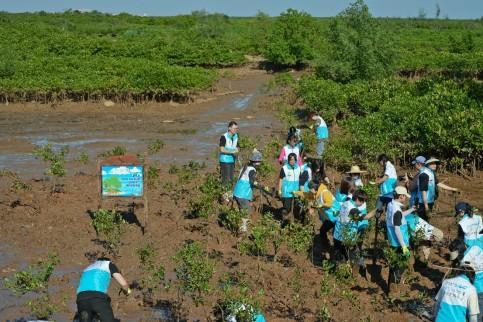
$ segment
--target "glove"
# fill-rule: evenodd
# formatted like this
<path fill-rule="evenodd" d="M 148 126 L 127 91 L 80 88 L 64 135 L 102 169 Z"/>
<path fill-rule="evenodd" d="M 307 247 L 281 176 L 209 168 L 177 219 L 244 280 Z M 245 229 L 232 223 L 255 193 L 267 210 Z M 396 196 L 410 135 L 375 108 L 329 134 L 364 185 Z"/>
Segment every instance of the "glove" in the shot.
<path fill-rule="evenodd" d="M 128 289 L 127 290 L 121 289 L 124 294 L 128 296 L 132 293 L 132 291 L 128 286 Z"/>
<path fill-rule="evenodd" d="M 264 186 L 266 187 L 263 187 L 263 189 L 265 192 L 269 192 L 270 190 L 268 186 Z"/>
<path fill-rule="evenodd" d="M 280 190 L 278 190 L 277 194 L 278 192 L 278 196 L 281 196 L 282 195 L 282 191 Z"/>
<path fill-rule="evenodd" d="M 405 246 L 402 247 L 403 255 L 408 256 L 410 256 L 410 252 L 409 249 Z"/>
<path fill-rule="evenodd" d="M 369 181 L 370 186 L 371 185 L 375 185 L 376 183 L 373 181 Z"/>
<path fill-rule="evenodd" d="M 310 124 L 309 129 L 313 129 L 314 127 L 315 126 L 311 125 Z"/>

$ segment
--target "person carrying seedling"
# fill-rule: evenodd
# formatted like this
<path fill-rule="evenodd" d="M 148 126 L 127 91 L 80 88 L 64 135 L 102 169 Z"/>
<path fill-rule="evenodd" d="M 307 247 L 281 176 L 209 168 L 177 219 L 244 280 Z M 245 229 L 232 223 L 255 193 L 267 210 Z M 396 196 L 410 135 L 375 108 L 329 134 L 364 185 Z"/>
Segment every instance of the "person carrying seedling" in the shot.
<path fill-rule="evenodd" d="M 456 204 L 455 208 L 456 216 L 461 218 L 458 224 L 458 237 L 469 247 L 476 245 L 483 247 L 483 225 L 482 218 L 479 214 L 475 214 L 475 211 L 471 205 L 465 202 L 460 201 Z"/>
<path fill-rule="evenodd" d="M 397 175 L 396 170 L 393 164 L 389 160 L 385 154 L 378 155 L 377 161 L 383 168 L 383 175 L 374 182 L 369 182 L 373 184 L 378 184 L 380 188 L 380 194 L 378 198 L 376 203 L 376 207 L 381 211 L 385 210 L 387 206 L 393 199 L 394 190 L 396 186 L 397 180 Z"/>
<path fill-rule="evenodd" d="M 360 170 L 359 166 L 355 165 L 353 165 L 348 173 L 347 171 L 346 174 L 350 175 L 355 188 L 361 188 L 363 187 L 363 183 L 361 177 L 361 176 L 363 173 L 367 173 L 367 171 Z"/>
<path fill-rule="evenodd" d="M 391 247 L 395 249 L 397 254 L 401 254 L 408 257 L 410 256 L 409 245 L 409 234 L 408 225 L 406 220 L 406 216 L 414 211 L 414 208 L 403 211 L 403 207 L 406 205 L 407 201 L 410 197 L 405 187 L 397 186 L 394 193 L 394 198 L 388 205 L 386 215 L 386 219 L 387 237 Z M 390 285 L 392 281 L 398 283 L 404 271 L 403 269 L 390 267 L 388 284 Z"/>
<path fill-rule="evenodd" d="M 288 163 L 283 166 L 280 172 L 278 190 L 278 194 L 281 198 L 283 206 L 282 212 L 285 221 L 292 222 L 293 214 L 294 210 L 294 192 L 299 190 L 299 181 L 301 173 L 301 168 L 297 164 L 297 155 L 294 153 L 290 153 L 288 156 Z"/>
<path fill-rule="evenodd" d="M 323 118 L 317 113 L 313 112 L 309 114 L 309 119 L 313 121 L 315 121 L 315 132 L 317 141 L 316 150 L 316 154 L 321 158 L 325 149 L 325 145 L 329 137 L 329 133 L 327 125 Z"/>
<path fill-rule="evenodd" d="M 362 274 L 364 275 L 365 269 L 365 262 L 359 247 L 358 248 L 359 240 L 358 227 L 361 220 L 365 219 L 369 219 L 374 215 L 374 211 L 364 216 L 359 209 L 367 200 L 367 194 L 362 190 L 356 190 L 353 194 L 351 198 L 342 203 L 340 208 L 339 215 L 336 216 L 334 232 L 334 260 L 338 262 L 344 260 L 350 260 L 356 262 L 358 265 Z"/>
<path fill-rule="evenodd" d="M 460 240 L 456 240 L 451 243 L 450 248 L 450 258 L 453 262 L 453 277 L 443 281 L 442 285 L 435 298 L 434 311 L 434 320 L 437 322 L 477 322 L 482 320 L 477 317 L 481 312 L 479 303 L 479 298 L 477 286 L 481 287 L 481 263 L 483 256 L 481 248 L 474 246 L 468 249 L 463 256 L 462 244 Z"/>
<path fill-rule="evenodd" d="M 228 131 L 220 137 L 219 148 L 219 158 L 221 177 L 223 185 L 227 185 L 231 183 L 234 179 L 234 175 L 235 163 L 237 155 L 239 151 L 237 147 L 238 141 L 238 124 L 234 121 L 230 121 L 228 125 Z"/>
<path fill-rule="evenodd" d="M 258 150 L 254 149 L 251 156 L 248 164 L 247 164 L 241 169 L 240 174 L 234 188 L 233 194 L 234 198 L 238 205 L 239 209 L 246 209 L 249 215 L 252 211 L 253 189 L 256 188 L 260 188 L 259 184 L 256 180 L 256 170 L 260 165 L 263 159 L 262 154 Z M 264 190 L 268 191 L 268 188 L 265 187 Z"/>
<path fill-rule="evenodd" d="M 131 290 L 126 281 L 114 263 L 108 258 L 103 257 L 98 259 L 84 270 L 81 276 L 77 292 L 77 308 L 80 322 L 91 322 L 97 313 L 101 322 L 114 322 L 115 320 L 110 302 L 111 300 L 108 294 L 109 285 L 112 276 L 120 284 L 122 289 L 126 295 L 131 295 Z"/>
<path fill-rule="evenodd" d="M 300 149 L 296 144 L 297 140 L 295 134 L 291 133 L 288 137 L 287 140 L 287 144 L 282 148 L 278 159 L 279 162 L 282 166 L 288 163 L 288 156 L 291 154 L 295 154 L 295 155 L 297 159 L 297 163 L 299 167 L 302 165 L 301 153 Z"/>

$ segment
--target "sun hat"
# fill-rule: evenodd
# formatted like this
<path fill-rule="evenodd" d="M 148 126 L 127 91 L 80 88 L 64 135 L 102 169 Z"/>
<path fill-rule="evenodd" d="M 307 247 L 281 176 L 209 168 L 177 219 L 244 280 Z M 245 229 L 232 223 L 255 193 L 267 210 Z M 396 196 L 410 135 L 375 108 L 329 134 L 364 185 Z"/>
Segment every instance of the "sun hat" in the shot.
<path fill-rule="evenodd" d="M 428 165 L 432 163 L 440 163 L 440 160 L 432 157 L 433 158 L 428 159 L 425 163 L 425 165 Z"/>
<path fill-rule="evenodd" d="M 406 187 L 401 186 L 397 186 L 395 189 L 395 193 L 398 195 L 405 195 L 409 198 L 411 197 L 408 193 Z"/>
<path fill-rule="evenodd" d="M 359 174 L 368 172 L 366 171 L 360 170 L 359 166 L 358 165 L 355 165 L 351 166 L 351 167 L 350 171 L 346 172 L 348 174 L 354 174 L 358 173 Z"/>
<path fill-rule="evenodd" d="M 421 164 L 425 164 L 426 160 L 427 159 L 423 156 L 417 156 L 412 162 L 413 166 L 414 165 L 418 163 Z"/>

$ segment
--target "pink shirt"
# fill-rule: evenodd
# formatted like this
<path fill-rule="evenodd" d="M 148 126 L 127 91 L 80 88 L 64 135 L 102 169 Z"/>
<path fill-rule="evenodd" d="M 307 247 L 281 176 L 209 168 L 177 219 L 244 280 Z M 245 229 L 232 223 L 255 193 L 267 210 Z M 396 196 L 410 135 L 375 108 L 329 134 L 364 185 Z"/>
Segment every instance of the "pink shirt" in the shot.
<path fill-rule="evenodd" d="M 303 163 L 303 161 L 300 155 L 300 151 L 298 147 L 293 147 L 293 148 L 289 145 L 285 145 L 281 150 L 278 160 L 279 162 L 283 164 L 287 162 L 288 156 L 291 153 L 295 153 L 297 157 L 297 163 L 300 167 Z"/>

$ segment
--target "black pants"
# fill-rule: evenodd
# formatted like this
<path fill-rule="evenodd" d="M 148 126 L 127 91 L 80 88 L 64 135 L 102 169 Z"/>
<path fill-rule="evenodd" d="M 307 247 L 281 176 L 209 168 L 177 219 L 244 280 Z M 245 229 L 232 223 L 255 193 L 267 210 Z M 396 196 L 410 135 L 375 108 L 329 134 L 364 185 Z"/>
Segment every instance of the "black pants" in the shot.
<path fill-rule="evenodd" d="M 320 229 L 320 236 L 322 244 L 322 249 L 325 251 L 329 251 L 330 249 L 330 242 L 328 236 L 329 231 L 330 231 L 334 228 L 335 224 L 329 220 L 325 220 L 322 225 Z"/>
<path fill-rule="evenodd" d="M 394 199 L 386 196 L 379 196 L 376 202 L 376 208 L 380 210 L 385 211 L 387 207 L 387 205 Z"/>
<path fill-rule="evenodd" d="M 110 298 L 93 297 L 79 300 L 77 300 L 77 308 L 80 322 L 91 322 L 93 318 L 97 313 L 101 322 L 116 322 L 110 303 Z"/>
<path fill-rule="evenodd" d="M 418 206 L 417 213 L 419 217 L 420 217 L 429 223 L 430 219 L 429 217 L 429 213 L 425 210 L 424 203 L 419 203 Z M 428 203 L 429 211 L 432 212 L 434 204 L 435 203 Z"/>
<path fill-rule="evenodd" d="M 220 162 L 221 178 L 223 186 L 224 185 L 227 185 L 233 182 L 234 176 L 235 163 L 228 163 Z"/>
<path fill-rule="evenodd" d="M 350 248 L 346 247 L 340 240 L 334 239 L 334 245 L 333 260 L 336 262 L 350 261 L 353 265 L 357 265 L 361 267 L 365 267 L 365 264 L 360 250 L 358 246 Z"/>

